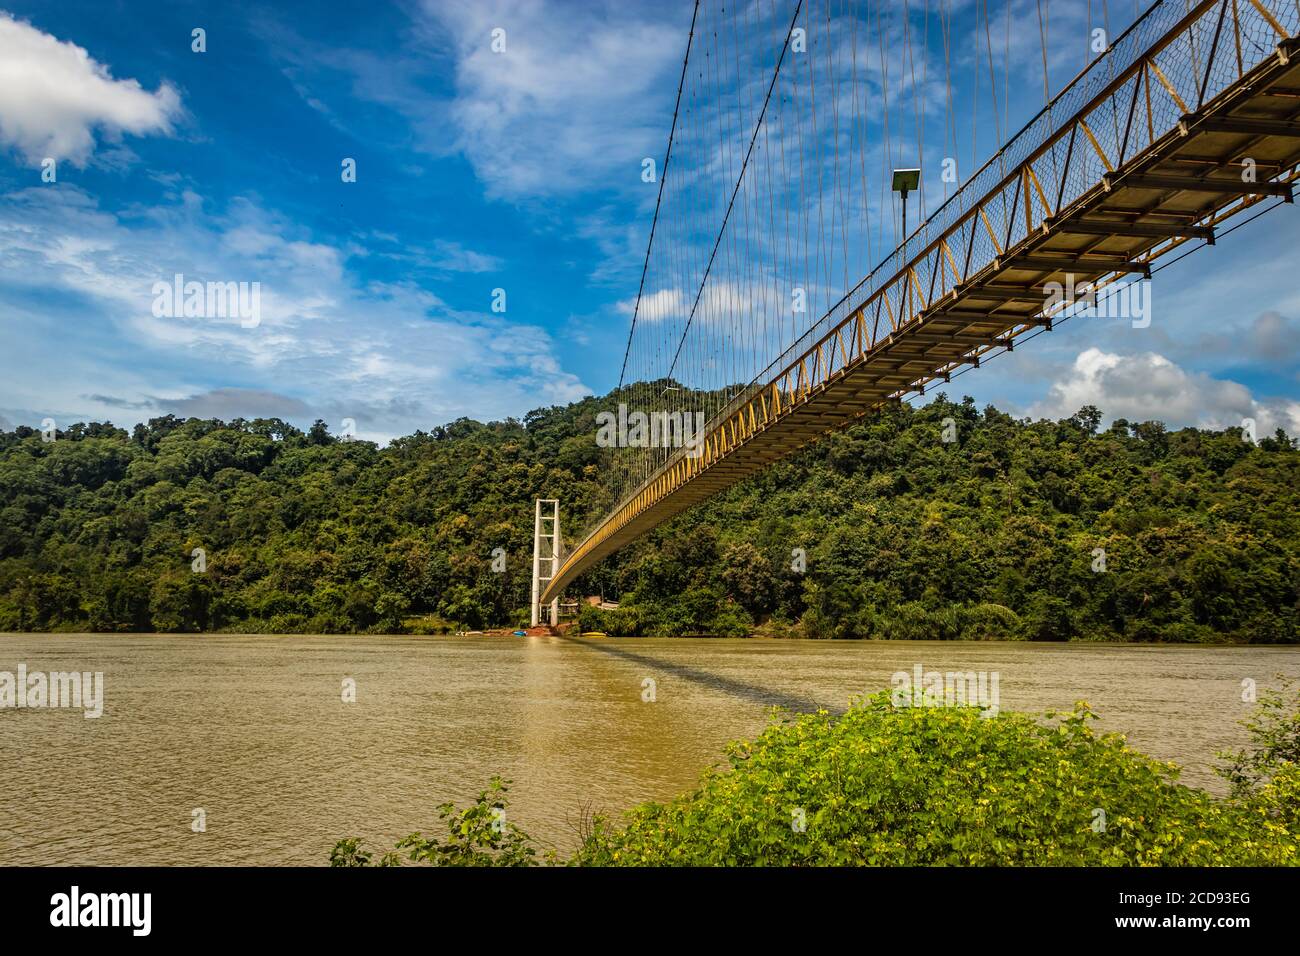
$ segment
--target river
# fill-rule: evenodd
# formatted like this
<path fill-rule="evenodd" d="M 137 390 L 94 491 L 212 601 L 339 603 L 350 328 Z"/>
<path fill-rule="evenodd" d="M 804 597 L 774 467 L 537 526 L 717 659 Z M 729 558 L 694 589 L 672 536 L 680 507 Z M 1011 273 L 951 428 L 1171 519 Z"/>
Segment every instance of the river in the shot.
<path fill-rule="evenodd" d="M 496 773 L 512 779 L 510 818 L 549 846 L 570 849 L 584 808 L 613 812 L 689 790 L 706 767 L 719 761 L 725 741 L 757 735 L 772 707 L 843 709 L 854 695 L 888 687 L 892 673 L 915 668 L 997 672 L 1000 709 L 1042 711 L 1085 699 L 1102 715 L 1101 728 L 1126 733 L 1133 747 L 1185 766 L 1183 781 L 1222 791 L 1212 771 L 1216 751 L 1244 743 L 1242 681 L 1275 686 L 1278 674 L 1300 679 L 1300 652 L 1297 648 L 929 642 L 365 636 L 0 635 L 0 670 L 103 672 L 103 716 L 90 720 L 77 710 L 0 709 L 0 864 L 323 864 L 336 838 L 361 835 L 375 850 L 414 830 L 442 834 L 435 807 L 446 799 L 465 803 Z M 346 679 L 355 680 L 355 702 L 343 701 Z M 196 810 L 201 810 L 206 832 L 193 831 Z"/>

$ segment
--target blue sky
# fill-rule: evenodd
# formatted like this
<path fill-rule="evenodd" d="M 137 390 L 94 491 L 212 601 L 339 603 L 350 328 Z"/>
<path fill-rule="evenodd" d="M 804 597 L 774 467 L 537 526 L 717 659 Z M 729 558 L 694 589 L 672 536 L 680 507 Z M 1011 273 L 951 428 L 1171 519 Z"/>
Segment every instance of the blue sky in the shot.
<path fill-rule="evenodd" d="M 691 12 L 690 3 L 570 2 L 210 3 L 0 2 L 0 418 L 3 424 L 108 420 L 124 425 L 169 412 L 222 417 L 274 415 L 298 422 L 355 420 L 358 436 L 381 441 L 466 415 L 486 421 L 608 390 L 616 384 L 656 195 L 641 178 L 641 160 L 662 156 Z M 1149 330 L 1075 322 L 950 387 L 1020 414 L 1067 414 L 1089 401 L 1113 415 L 1223 426 L 1247 415 L 1300 432 L 1298 354 L 1300 214 L 1287 206 L 1158 274 Z M 178 273 L 190 280 L 261 283 L 260 322 L 154 315 L 154 284 Z M 1015 129 L 1043 102 L 1037 27 L 1024 39 L 1034 4 L 1011 0 L 1016 40 L 1003 121 Z M 1053 1 L 1052 87 L 1083 66 L 1084 4 Z M 937 131 L 922 166 L 938 169 L 945 122 L 926 115 Z M 956 22 L 968 31 L 973 3 L 953 1 Z M 192 51 L 193 29 L 206 30 L 206 53 Z M 955 82 L 958 102 L 969 96 L 965 67 Z M 356 160 L 356 182 L 342 181 L 342 162 Z M 55 159 L 56 182 L 41 180 L 46 157 Z M 494 289 L 505 289 L 505 312 L 492 311 Z M 490 46 L 497 28 L 506 30 L 504 53 Z"/>

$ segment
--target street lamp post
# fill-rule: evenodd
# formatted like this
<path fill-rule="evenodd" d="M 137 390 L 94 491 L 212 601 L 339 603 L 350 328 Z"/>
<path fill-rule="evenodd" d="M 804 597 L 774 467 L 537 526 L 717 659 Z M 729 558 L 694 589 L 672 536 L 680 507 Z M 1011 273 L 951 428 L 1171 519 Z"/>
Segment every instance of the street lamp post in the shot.
<path fill-rule="evenodd" d="M 901 194 L 902 206 L 902 244 L 906 244 L 907 236 L 907 200 L 909 192 L 914 191 L 919 187 L 920 170 L 916 168 L 896 169 L 893 172 L 892 190 Z M 906 293 L 905 316 L 910 319 L 910 291 L 911 285 L 905 277 L 904 282 Z"/>

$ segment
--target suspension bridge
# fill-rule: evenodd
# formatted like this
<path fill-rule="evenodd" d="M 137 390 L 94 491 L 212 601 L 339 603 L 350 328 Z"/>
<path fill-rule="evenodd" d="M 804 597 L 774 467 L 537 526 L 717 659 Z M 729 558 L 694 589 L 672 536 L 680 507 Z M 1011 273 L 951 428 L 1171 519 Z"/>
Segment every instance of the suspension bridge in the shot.
<path fill-rule="evenodd" d="M 558 511 L 534 558 L 534 620 L 583 571 L 662 522 L 885 403 L 906 399 L 1046 332 L 1124 283 L 1143 281 L 1173 259 L 1211 244 L 1237 221 L 1290 201 L 1300 164 L 1300 0 L 1159 0 L 1110 37 L 1119 10 L 1077 0 L 963 4 L 946 0 L 861 5 L 843 0 L 713 0 L 694 7 L 643 268 L 617 394 L 626 405 L 662 422 L 704 421 L 698 444 L 660 442 L 612 451 L 613 505 L 566 551 L 560 547 Z M 1026 62 L 1039 64 L 1042 108 L 1017 132 L 1007 136 L 1013 96 L 1024 101 Z M 1085 52 L 1082 70 L 1052 97 L 1051 80 L 1072 44 Z M 958 171 L 968 149 L 974 165 L 982 140 L 991 157 L 966 177 Z M 907 231 L 908 192 L 916 191 L 919 209 Z"/>

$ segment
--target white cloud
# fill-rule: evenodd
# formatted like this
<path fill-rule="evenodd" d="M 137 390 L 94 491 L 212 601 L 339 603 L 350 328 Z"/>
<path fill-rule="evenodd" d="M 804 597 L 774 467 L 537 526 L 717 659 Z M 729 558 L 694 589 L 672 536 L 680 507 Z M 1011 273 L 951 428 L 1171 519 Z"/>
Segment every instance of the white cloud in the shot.
<path fill-rule="evenodd" d="M 366 437 L 387 438 L 464 416 L 483 418 L 520 415 L 528 409 L 577 399 L 590 391 L 559 365 L 551 338 L 542 330 L 496 314 L 453 311 L 434 295 L 414 285 L 360 284 L 349 269 L 346 253 L 246 199 L 213 213 L 184 200 L 129 221 L 101 209 L 88 195 L 67 186 L 58 190 L 35 187 L 0 199 L 0 314 L 6 314 L 7 372 L 4 414 L 19 421 L 33 408 L 62 420 L 83 417 L 138 420 L 196 397 L 212 402 L 274 393 L 334 423 L 351 416 Z M 177 274 L 202 282 L 261 282 L 261 322 L 256 328 L 242 328 L 238 315 L 192 318 L 154 316 L 152 286 Z"/>
<path fill-rule="evenodd" d="M 433 249 L 432 266 L 436 269 L 452 272 L 467 273 L 479 273 L 497 271 L 501 269 L 502 261 L 497 257 L 470 249 L 457 242 L 436 239 Z"/>
<path fill-rule="evenodd" d="M 649 321 L 658 321 L 673 318 L 683 318 L 689 313 L 689 302 L 680 290 L 667 288 L 644 294 L 641 298 L 639 307 L 635 297 L 619 301 L 615 305 L 615 310 L 621 314 L 630 316 L 637 312 L 639 318 Z"/>
<path fill-rule="evenodd" d="M 746 285 L 728 281 L 711 280 L 699 296 L 699 304 L 695 303 L 695 292 L 687 293 L 677 288 L 665 288 L 642 294 L 638 312 L 636 296 L 615 302 L 615 311 L 628 317 L 637 311 L 638 321 L 657 322 L 688 319 L 694 306 L 696 321 L 726 323 L 745 316 L 758 327 L 766 320 L 778 321 L 791 315 L 791 301 L 785 289 L 769 278 L 756 277 L 756 281 Z"/>
<path fill-rule="evenodd" d="M 1248 388 L 1236 382 L 1211 377 L 1205 373 L 1186 370 L 1163 356 L 1152 352 L 1124 355 L 1089 348 L 1079 354 L 1065 377 L 1052 386 L 1046 400 L 1030 408 L 1033 416 L 1053 418 L 1067 417 L 1086 404 L 1100 408 L 1108 419 L 1123 418 L 1133 421 L 1160 420 L 1173 427 L 1189 425 L 1218 429 L 1241 425 L 1244 418 L 1255 419 L 1257 434 L 1264 435 L 1281 426 L 1291 435 L 1300 434 L 1300 402 L 1289 399 L 1257 400 Z"/>
<path fill-rule="evenodd" d="M 96 129 L 109 141 L 117 141 L 123 132 L 141 136 L 152 133 L 169 134 L 181 108 L 179 94 L 166 82 L 151 94 L 135 80 L 113 80 L 108 67 L 91 58 L 85 49 L 60 40 L 6 14 L 0 13 L 0 145 L 16 150 L 34 164 L 48 157 L 84 166 L 94 149 Z"/>
<path fill-rule="evenodd" d="M 516 198 L 549 194 L 606 185 L 611 178 L 623 176 L 632 189 L 640 185 L 641 158 L 661 155 L 666 135 L 660 110 L 653 105 L 672 96 L 676 85 L 666 80 L 684 51 L 685 33 L 676 23 L 643 21 L 630 5 L 607 1 L 581 9 L 535 0 L 450 4 L 428 0 L 422 6 L 429 19 L 452 37 L 456 50 L 456 96 L 449 109 L 456 132 L 455 147 L 465 154 L 492 195 Z M 492 30 L 505 30 L 505 52 L 492 51 Z"/>

